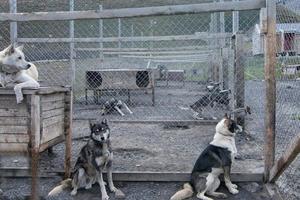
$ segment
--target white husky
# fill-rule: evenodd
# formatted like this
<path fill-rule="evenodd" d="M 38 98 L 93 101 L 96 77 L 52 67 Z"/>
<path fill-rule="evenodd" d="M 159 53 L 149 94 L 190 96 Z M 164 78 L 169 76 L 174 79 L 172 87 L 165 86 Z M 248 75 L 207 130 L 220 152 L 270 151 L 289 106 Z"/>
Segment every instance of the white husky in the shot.
<path fill-rule="evenodd" d="M 13 45 L 10 45 L 6 48 L 0 52 L 0 86 L 4 87 L 8 86 L 8 87 L 13 85 L 16 96 L 17 103 L 21 103 L 23 99 L 22 88 L 31 88 L 35 89 L 39 87 L 39 83 L 37 82 L 38 78 L 38 72 L 36 66 L 32 63 L 26 61 L 23 51 L 23 46 L 13 47 Z"/>

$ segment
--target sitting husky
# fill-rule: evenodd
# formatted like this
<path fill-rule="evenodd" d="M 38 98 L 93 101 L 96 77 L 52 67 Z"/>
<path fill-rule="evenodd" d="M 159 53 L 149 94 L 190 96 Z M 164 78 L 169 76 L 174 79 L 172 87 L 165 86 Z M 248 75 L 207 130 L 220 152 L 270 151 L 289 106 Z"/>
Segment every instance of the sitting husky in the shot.
<path fill-rule="evenodd" d="M 22 88 L 31 88 L 35 89 L 39 87 L 39 83 L 37 82 L 38 78 L 38 72 L 34 64 L 26 61 L 23 51 L 23 46 L 16 47 L 16 48 L 11 45 L 7 47 L 7 48 L 0 52 L 0 86 L 3 87 L 10 86 L 14 85 L 14 89 L 16 96 L 17 103 L 21 103 L 23 99 Z"/>
<path fill-rule="evenodd" d="M 184 188 L 173 195 L 170 200 L 180 200 L 188 198 L 192 196 L 195 191 L 197 194 L 197 198 L 204 200 L 213 200 L 205 195 L 206 194 L 218 198 L 226 198 L 228 195 L 216 191 L 220 185 L 219 174 L 224 173 L 225 184 L 231 194 L 236 194 L 240 191 L 237 190 L 237 185 L 233 184 L 230 179 L 230 175 L 231 165 L 237 152 L 235 141 L 235 131 L 240 129 L 236 122 L 226 115 L 217 125 L 216 128 L 216 132 L 214 136 L 213 140 L 210 144 L 201 154 L 198 158 L 196 162 L 192 171 L 190 183 L 184 184 Z"/>
<path fill-rule="evenodd" d="M 72 175 L 72 179 L 67 179 L 62 181 L 61 185 L 56 187 L 50 192 L 49 192 L 48 196 L 52 196 L 58 194 L 64 189 L 68 187 L 72 187 L 73 189 L 70 195 L 76 195 L 78 189 L 83 187 L 86 189 L 90 189 L 94 183 L 98 182 L 101 190 L 102 200 L 109 200 L 105 187 L 105 183 L 103 180 L 103 171 L 105 168 L 107 169 L 109 189 L 117 195 L 115 196 L 124 197 L 124 194 L 114 186 L 112 178 L 112 168 L 113 152 L 111 151 L 110 136 L 110 129 L 105 118 L 101 123 L 95 124 L 90 124 L 90 131 L 91 129 L 90 139 L 85 146 L 81 149 L 80 153 L 73 170 Z"/>

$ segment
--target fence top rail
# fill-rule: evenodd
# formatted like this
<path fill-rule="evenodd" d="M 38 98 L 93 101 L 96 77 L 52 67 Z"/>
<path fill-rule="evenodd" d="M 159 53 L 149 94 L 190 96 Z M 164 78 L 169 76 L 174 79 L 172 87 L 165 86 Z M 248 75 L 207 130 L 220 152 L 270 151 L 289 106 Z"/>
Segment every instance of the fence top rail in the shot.
<path fill-rule="evenodd" d="M 266 7 L 266 0 L 244 0 L 246 1 L 230 2 L 217 2 L 196 4 L 178 5 L 163 6 L 149 7 L 133 8 L 111 9 L 106 10 L 72 11 L 50 12 L 43 12 L 21 13 L 0 13 L 0 21 L 49 21 L 68 20 L 91 19 L 101 19 L 124 18 L 140 17 L 151 16 L 174 15 L 185 14 L 191 14 L 213 12 L 239 11 L 248 10 L 257 10 Z"/>

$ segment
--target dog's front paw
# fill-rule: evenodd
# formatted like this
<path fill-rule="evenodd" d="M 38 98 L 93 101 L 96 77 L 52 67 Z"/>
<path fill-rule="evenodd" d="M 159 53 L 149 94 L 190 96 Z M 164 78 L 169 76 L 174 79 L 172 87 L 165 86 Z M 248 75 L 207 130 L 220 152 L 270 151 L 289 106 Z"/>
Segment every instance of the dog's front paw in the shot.
<path fill-rule="evenodd" d="M 77 190 L 72 189 L 74 190 L 71 191 L 71 195 L 74 196 L 77 194 Z"/>
<path fill-rule="evenodd" d="M 235 189 L 239 188 L 238 187 L 236 184 L 232 184 L 231 187 Z"/>
<path fill-rule="evenodd" d="M 118 199 L 124 199 L 125 198 L 125 194 L 121 191 L 122 190 L 116 189 L 115 193 L 115 197 Z"/>
<path fill-rule="evenodd" d="M 102 195 L 102 200 L 109 200 L 109 196 L 107 194 L 103 194 L 105 195 Z"/>
<path fill-rule="evenodd" d="M 118 189 L 116 187 L 112 187 L 111 186 L 110 191 L 115 193 Z"/>
<path fill-rule="evenodd" d="M 233 188 L 229 188 L 229 192 L 232 194 L 238 194 L 239 192 L 237 189 Z"/>
<path fill-rule="evenodd" d="M 21 97 L 18 97 L 16 98 L 17 104 L 20 104 L 23 100 L 24 99 L 22 95 Z"/>

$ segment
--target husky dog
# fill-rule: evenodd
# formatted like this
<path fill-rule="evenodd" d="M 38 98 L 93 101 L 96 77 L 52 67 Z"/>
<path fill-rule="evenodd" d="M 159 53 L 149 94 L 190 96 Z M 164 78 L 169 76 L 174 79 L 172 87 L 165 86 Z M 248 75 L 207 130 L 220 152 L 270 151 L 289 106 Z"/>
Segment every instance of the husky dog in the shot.
<path fill-rule="evenodd" d="M 130 114 L 134 114 L 133 113 L 126 104 L 126 103 L 120 100 L 118 100 L 114 98 L 113 98 L 108 101 L 106 101 L 102 107 L 102 115 L 110 114 L 111 113 L 115 111 L 116 111 L 122 116 L 126 115 L 122 112 L 121 108 L 122 110 L 123 106 Z"/>
<path fill-rule="evenodd" d="M 38 72 L 34 64 L 26 61 L 23 51 L 23 46 L 13 47 L 13 45 L 9 45 L 7 48 L 0 52 L 0 86 L 5 87 L 15 83 L 14 89 L 16 96 L 17 103 L 21 103 L 23 99 L 22 88 L 32 88 L 34 89 L 39 87 L 39 83 L 37 82 L 38 78 Z"/>
<path fill-rule="evenodd" d="M 48 196 L 52 196 L 56 195 L 66 188 L 71 187 L 73 188 L 71 195 L 76 195 L 78 189 L 83 187 L 86 189 L 90 189 L 94 183 L 98 182 L 101 190 L 102 200 L 109 200 L 105 187 L 105 183 L 103 180 L 103 171 L 105 168 L 107 169 L 109 189 L 117 195 L 124 196 L 122 192 L 114 186 L 112 178 L 112 167 L 113 153 L 111 149 L 110 136 L 110 130 L 106 118 L 100 123 L 94 124 L 90 123 L 90 131 L 91 129 L 90 139 L 85 146 L 81 149 L 80 153 L 73 170 L 72 174 L 72 178 L 62 181 L 61 185 L 57 186 L 53 190 L 49 192 Z"/>
<path fill-rule="evenodd" d="M 191 178 L 189 183 L 184 184 L 184 188 L 173 195 L 170 200 L 182 200 L 191 197 L 195 191 L 197 194 L 197 198 L 204 200 L 213 200 L 205 195 L 206 194 L 218 198 L 226 198 L 228 195 L 216 191 L 220 185 L 219 174 L 224 173 L 225 184 L 231 194 L 236 194 L 239 192 L 236 185 L 232 183 L 230 179 L 230 175 L 231 165 L 237 152 L 237 149 L 235 143 L 235 131 L 240 130 L 240 127 L 236 123 L 236 122 L 229 117 L 228 118 L 227 113 L 222 120 L 217 124 L 216 128 L 216 132 L 214 136 L 213 140 L 208 146 L 201 154 L 198 158 L 196 162 L 192 171 Z"/>

